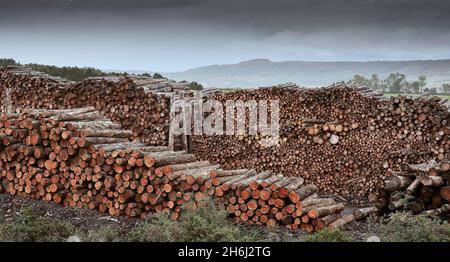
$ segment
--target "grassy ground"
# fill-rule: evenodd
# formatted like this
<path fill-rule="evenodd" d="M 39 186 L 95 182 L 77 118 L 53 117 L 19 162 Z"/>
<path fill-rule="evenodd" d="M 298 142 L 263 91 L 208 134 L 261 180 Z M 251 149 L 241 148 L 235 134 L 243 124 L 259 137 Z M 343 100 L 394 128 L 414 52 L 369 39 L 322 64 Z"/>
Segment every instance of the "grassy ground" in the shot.
<path fill-rule="evenodd" d="M 268 229 L 264 227 L 233 224 L 228 220 L 226 211 L 218 208 L 211 202 L 205 202 L 204 206 L 195 212 L 187 210 L 179 221 L 171 221 L 168 215 L 163 213 L 151 216 L 146 219 L 112 218 L 91 210 L 69 208 L 59 205 L 36 200 L 30 200 L 8 195 L 0 195 L 0 241 L 65 241 L 72 239 L 83 241 L 105 242 L 124 241 L 144 241 L 148 242 L 159 241 L 185 241 L 189 242 L 210 241 L 230 241 L 235 242 L 264 241 L 335 242 L 365 241 L 370 237 L 376 236 L 383 241 L 450 241 L 450 225 L 439 220 L 421 216 L 410 217 L 403 213 L 399 213 L 387 218 L 375 221 L 355 222 L 349 225 L 343 230 L 324 230 L 318 233 L 310 235 L 298 231 L 294 232 L 279 228 Z"/>
<path fill-rule="evenodd" d="M 401 93 L 403 94 L 395 93 L 384 93 L 383 97 L 392 97 L 401 95 L 404 96 L 416 97 L 420 95 L 421 94 L 405 94 Z M 450 95 L 440 94 L 436 95 L 435 96 L 442 98 L 450 99 Z"/>

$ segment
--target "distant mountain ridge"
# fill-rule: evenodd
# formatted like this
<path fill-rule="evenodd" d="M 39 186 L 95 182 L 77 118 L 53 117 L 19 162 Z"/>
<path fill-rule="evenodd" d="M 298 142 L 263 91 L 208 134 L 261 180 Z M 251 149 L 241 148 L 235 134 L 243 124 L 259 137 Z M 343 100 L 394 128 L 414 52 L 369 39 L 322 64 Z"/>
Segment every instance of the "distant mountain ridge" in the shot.
<path fill-rule="evenodd" d="M 350 80 L 354 75 L 358 74 L 369 77 L 373 74 L 378 74 L 380 78 L 385 78 L 391 73 L 399 72 L 406 75 L 407 80 L 415 80 L 421 75 L 427 76 L 427 87 L 439 87 L 444 83 L 450 83 L 450 59 L 436 60 L 389 61 L 378 61 L 356 62 L 351 61 L 331 62 L 286 61 L 278 62 L 273 62 L 267 59 L 253 59 L 255 60 L 244 61 L 237 64 L 211 65 L 187 70 L 179 72 L 167 73 L 163 73 L 163 75 L 176 80 L 196 81 L 207 86 L 222 87 L 252 87 L 265 86 L 289 82 L 297 83 L 302 86 L 322 86 L 344 80 Z"/>

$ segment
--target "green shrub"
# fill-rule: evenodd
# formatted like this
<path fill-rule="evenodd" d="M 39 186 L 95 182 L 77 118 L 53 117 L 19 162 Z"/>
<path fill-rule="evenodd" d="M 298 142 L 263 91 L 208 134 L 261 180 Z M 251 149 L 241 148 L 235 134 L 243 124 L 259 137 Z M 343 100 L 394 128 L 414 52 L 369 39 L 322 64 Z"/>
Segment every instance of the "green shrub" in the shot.
<path fill-rule="evenodd" d="M 351 242 L 355 241 L 354 238 L 344 231 L 343 231 L 339 229 L 332 229 L 324 228 L 324 229 L 316 233 L 309 235 L 305 238 L 305 241 L 310 242 Z"/>
<path fill-rule="evenodd" d="M 156 79 L 163 79 L 164 78 L 161 74 L 157 73 L 154 73 L 153 78 Z"/>
<path fill-rule="evenodd" d="M 35 242 L 39 241 L 65 241 L 74 231 L 74 227 L 69 223 L 36 215 L 31 208 L 21 208 L 21 215 L 14 218 L 11 222 L 3 224 L 1 231 L 1 236 L 4 241 L 31 241 Z"/>
<path fill-rule="evenodd" d="M 222 241 L 237 242 L 252 241 L 256 240 L 252 236 L 248 236 L 243 230 L 236 225 L 230 222 L 227 218 L 228 214 L 224 209 L 218 207 L 211 201 L 207 201 L 200 207 L 194 211 L 190 209 L 185 209 L 180 222 L 182 241 L 192 242 L 207 241 Z"/>
<path fill-rule="evenodd" d="M 131 231 L 128 236 L 128 240 L 135 242 L 137 241 L 142 242 L 172 242 L 179 241 L 180 233 L 180 229 L 178 223 L 171 220 L 169 214 L 165 212 L 161 212 L 150 216 L 146 220 Z"/>
<path fill-rule="evenodd" d="M 406 213 L 397 212 L 385 219 L 380 227 L 380 237 L 382 241 L 389 242 L 450 242 L 450 225 L 446 222 L 436 218 L 426 216 L 422 214 L 418 215 L 410 215 Z"/>
<path fill-rule="evenodd" d="M 128 236 L 128 240 L 133 241 L 172 241 L 189 242 L 212 241 L 254 241 L 255 239 L 252 234 L 248 234 L 241 228 L 228 220 L 226 211 L 217 207 L 212 201 L 208 201 L 203 205 L 194 211 L 185 207 L 179 221 L 172 221 L 167 213 L 161 213 L 150 216 L 145 222 L 135 228 Z"/>
<path fill-rule="evenodd" d="M 86 236 L 82 238 L 84 241 L 93 242 L 118 242 L 123 241 L 121 232 L 116 228 L 109 225 L 105 225 L 107 226 L 102 226 L 94 231 L 92 231 L 88 232 Z"/>
<path fill-rule="evenodd" d="M 248 225 L 244 224 L 240 226 L 246 231 L 248 236 L 250 236 L 256 239 L 260 242 L 298 242 L 302 239 L 305 234 L 304 232 L 299 230 L 295 231 L 288 230 L 281 226 L 277 226 L 270 228 L 264 226 Z"/>

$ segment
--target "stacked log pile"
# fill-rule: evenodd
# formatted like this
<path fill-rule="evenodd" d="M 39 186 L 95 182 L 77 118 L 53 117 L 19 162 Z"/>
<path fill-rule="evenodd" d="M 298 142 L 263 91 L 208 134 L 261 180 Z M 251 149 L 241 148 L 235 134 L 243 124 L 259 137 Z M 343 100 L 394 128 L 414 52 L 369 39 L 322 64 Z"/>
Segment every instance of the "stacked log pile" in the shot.
<path fill-rule="evenodd" d="M 450 188 L 449 184 L 450 164 L 448 161 L 437 162 L 433 160 L 420 164 L 414 164 L 402 163 L 400 171 L 392 171 L 390 176 L 386 179 L 386 185 L 384 189 L 380 190 L 379 198 L 374 202 L 380 212 L 393 212 L 399 210 L 405 210 L 413 214 L 424 213 L 438 215 L 448 215 L 450 212 Z"/>
<path fill-rule="evenodd" d="M 119 124 L 125 129 L 133 130 L 133 138 L 141 140 L 146 143 L 159 146 L 167 145 L 169 128 L 169 98 L 164 95 L 159 95 L 153 91 L 161 91 L 160 87 L 165 90 L 162 91 L 186 88 L 186 83 L 174 84 L 165 79 L 153 79 L 149 77 L 101 78 L 89 79 L 79 83 L 70 82 L 22 67 L 9 67 L 0 69 L 0 91 L 3 102 L 8 94 L 12 107 L 17 113 L 22 108 L 61 109 L 93 106 L 115 122 Z"/>
<path fill-rule="evenodd" d="M 146 76 L 137 76 L 133 75 L 128 77 L 130 79 L 135 83 L 137 88 L 142 88 L 146 92 L 154 92 L 162 94 L 162 95 L 174 92 L 181 91 L 186 91 L 190 90 L 190 83 L 186 81 L 177 82 L 166 78 L 153 78 Z M 98 81 L 102 81 L 107 80 L 105 81 L 117 83 L 122 81 L 123 77 L 109 76 L 111 77 L 91 77 L 86 80 Z"/>
<path fill-rule="evenodd" d="M 353 196 L 366 196 L 377 192 L 385 186 L 385 181 L 393 172 L 400 171 L 402 163 L 418 164 L 434 159 L 440 162 L 449 160 L 449 122 L 448 101 L 433 97 L 420 97 L 415 99 L 403 97 L 380 99 L 380 94 L 363 88 L 352 88 L 342 84 L 329 87 L 311 90 L 290 86 L 275 87 L 231 92 L 210 92 L 210 97 L 223 102 L 227 100 L 264 100 L 279 99 L 281 110 L 281 136 L 276 147 L 263 147 L 258 136 L 194 136 L 193 141 L 194 154 L 214 164 L 219 164 L 226 170 L 252 168 L 259 172 L 266 170 L 304 179 L 304 184 L 316 184 L 320 192 Z M 186 83 L 175 85 L 169 81 L 144 77 L 124 78 L 93 78 L 80 83 L 73 83 L 19 67 L 0 69 L 0 90 L 3 101 L 7 96 L 11 102 L 6 107 L 15 109 L 18 113 L 23 107 L 58 109 L 91 106 L 125 129 L 133 131 L 124 131 L 128 137 L 105 137 L 104 133 L 96 131 L 100 138 L 88 138 L 86 144 L 128 143 L 132 147 L 164 146 L 168 145 L 169 119 L 169 99 L 164 95 L 154 95 L 186 89 Z M 86 120 L 77 128 L 88 129 L 96 126 L 119 129 L 118 125 L 97 123 L 96 113 L 86 112 Z M 240 191 L 232 190 L 223 194 L 239 197 Z M 125 149 L 129 151 L 134 148 L 119 147 L 119 151 Z M 284 200 L 287 206 L 295 204 Z M 162 154 L 176 154 L 167 152 L 167 147 Z M 130 153 L 124 153 L 126 160 Z"/>
<path fill-rule="evenodd" d="M 125 129 L 133 130 L 135 138 L 140 138 L 142 142 L 153 145 L 167 145 L 169 128 L 169 98 L 157 95 L 151 92 L 146 92 L 143 87 L 138 87 L 133 80 L 127 78 L 117 82 L 98 80 L 87 80 L 75 85 L 73 91 L 62 94 L 63 100 L 60 108 L 73 108 L 91 105 L 104 114 L 114 122 L 120 124 Z M 88 93 L 88 96 L 82 95 Z"/>
<path fill-rule="evenodd" d="M 302 178 L 290 178 L 268 172 L 258 173 L 254 170 L 237 170 L 225 171 L 207 161 L 200 161 L 192 154 L 170 151 L 166 146 L 148 146 L 143 143 L 130 141 L 133 135 L 131 131 L 125 130 L 102 115 L 92 107 L 61 110 L 45 109 L 29 109 L 17 114 L 2 114 L 0 122 L 0 183 L 0 192 L 61 203 L 67 206 L 91 208 L 115 216 L 143 217 L 148 213 L 168 211 L 174 220 L 179 218 L 183 205 L 189 204 L 189 208 L 196 208 L 207 196 L 213 196 L 229 211 L 234 220 L 270 226 L 283 225 L 291 229 L 301 228 L 310 232 L 319 230 L 339 217 L 339 213 L 344 207 L 330 199 L 317 198 L 317 186 L 305 185 Z"/>
<path fill-rule="evenodd" d="M 234 221 L 252 224 L 265 225 L 271 227 L 280 224 L 284 226 L 288 229 L 296 229 L 300 228 L 308 232 L 312 232 L 319 231 L 323 228 L 341 217 L 340 214 L 345 206 L 330 198 L 321 198 L 317 196 L 318 188 L 314 185 L 304 185 L 304 180 L 300 178 L 288 177 L 278 174 L 273 174 L 269 171 L 258 173 L 254 170 L 240 169 L 239 170 L 215 171 L 215 178 L 211 180 L 212 185 L 218 185 L 212 192 L 224 202 L 227 210 Z"/>
<path fill-rule="evenodd" d="M 326 88 L 308 89 L 293 87 L 276 87 L 234 91 L 213 94 L 212 98 L 219 100 L 225 105 L 225 100 L 279 100 L 280 106 L 281 137 L 277 146 L 265 147 L 259 143 L 260 137 L 247 135 L 223 136 L 193 136 L 193 152 L 201 158 L 221 165 L 226 169 L 250 167 L 259 171 L 266 170 L 303 178 L 305 182 L 317 185 L 320 191 L 329 194 L 338 194 L 356 197 L 369 195 L 384 187 L 384 181 L 392 170 L 398 170 L 402 163 L 419 163 L 433 159 L 445 160 L 450 158 L 448 145 L 449 121 L 448 102 L 435 97 L 421 97 L 417 98 L 395 97 L 388 99 L 380 99 L 380 94 L 369 90 L 341 85 L 337 85 Z"/>

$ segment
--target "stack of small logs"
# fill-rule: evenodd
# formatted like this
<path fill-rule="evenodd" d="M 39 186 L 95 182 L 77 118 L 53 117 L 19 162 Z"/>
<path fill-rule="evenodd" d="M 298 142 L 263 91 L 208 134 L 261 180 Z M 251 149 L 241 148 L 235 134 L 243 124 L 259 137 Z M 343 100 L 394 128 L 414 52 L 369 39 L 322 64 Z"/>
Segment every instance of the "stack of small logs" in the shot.
<path fill-rule="evenodd" d="M 90 79 L 77 83 L 54 77 L 23 67 L 8 67 L 0 69 L 0 95 L 3 102 L 8 90 L 13 109 L 17 112 L 22 108 L 61 109 L 93 106 L 116 123 L 120 124 L 125 129 L 133 130 L 133 138 L 138 138 L 148 144 L 160 146 L 167 145 L 169 128 L 169 97 L 162 95 L 157 95 L 149 89 L 148 85 L 144 86 L 140 84 L 143 80 L 155 80 L 150 77 L 146 77 L 102 78 Z M 156 86 L 160 82 L 155 82 Z"/>
<path fill-rule="evenodd" d="M 295 87 L 276 87 L 216 93 L 210 97 L 220 101 L 225 105 L 226 100 L 259 101 L 264 100 L 268 101 L 278 99 L 280 104 L 280 138 L 276 146 L 266 147 L 260 143 L 260 135 L 209 136 L 205 135 L 193 137 L 193 152 L 200 158 L 222 165 L 224 169 L 253 168 L 259 171 L 269 170 L 290 176 L 301 177 L 308 183 L 317 185 L 322 193 L 356 197 L 366 197 L 384 187 L 384 181 L 390 174 L 390 170 L 397 170 L 402 163 L 422 163 L 436 158 L 440 161 L 450 159 L 448 134 L 450 134 L 450 114 L 448 110 L 449 101 L 434 97 L 423 96 L 418 98 L 394 97 L 388 99 L 380 98 L 380 94 L 366 89 L 343 85 L 336 85 L 328 87 L 311 89 Z"/>
<path fill-rule="evenodd" d="M 401 164 L 400 171 L 392 171 L 390 176 L 386 180 L 386 185 L 384 189 L 380 190 L 379 197 L 375 200 L 375 205 L 382 213 L 391 212 L 399 210 L 404 210 L 414 214 L 424 213 L 444 216 L 450 214 L 450 188 L 449 184 L 450 162 L 446 161 L 436 162 L 434 159 L 428 162 L 420 164 L 411 164 L 405 163 Z"/>
<path fill-rule="evenodd" d="M 200 161 L 192 154 L 170 151 L 166 146 L 151 146 L 130 140 L 133 135 L 131 131 L 123 129 L 98 112 L 92 107 L 59 110 L 47 109 L 29 109 L 19 113 L 2 115 L 0 121 L 0 191 L 15 195 L 59 203 L 69 206 L 97 209 L 101 212 L 116 216 L 144 217 L 148 213 L 168 211 L 174 220 L 179 218 L 183 205 L 189 203 L 190 207 L 195 209 L 197 205 L 207 197 L 212 196 L 229 211 L 234 220 L 270 226 L 283 225 L 291 229 L 301 228 L 309 232 L 317 231 L 337 219 L 344 206 L 331 199 L 324 199 L 317 197 L 318 188 L 313 185 L 303 185 L 304 181 L 300 178 L 290 178 L 265 172 L 257 174 L 256 170 L 237 170 L 225 171 L 207 161 Z"/>
<path fill-rule="evenodd" d="M 286 177 L 280 174 L 273 174 L 269 171 L 258 173 L 254 170 L 241 169 L 237 170 L 219 170 L 215 172 L 215 178 L 211 180 L 212 185 L 216 185 L 215 190 L 209 191 L 224 202 L 227 210 L 233 220 L 238 222 L 243 221 L 249 224 L 265 225 L 272 227 L 278 224 L 284 225 L 288 229 L 296 229 L 300 228 L 308 232 L 318 231 L 327 226 L 333 227 L 333 223 L 341 218 L 341 211 L 344 210 L 344 205 L 337 202 L 331 198 L 321 198 L 317 196 L 318 188 L 314 185 L 304 185 L 304 180 L 300 178 L 290 177 Z"/>

